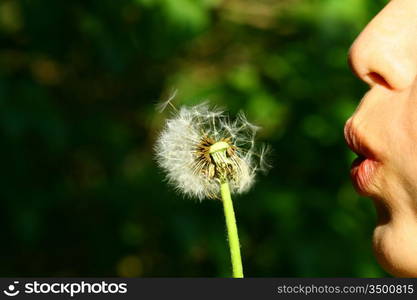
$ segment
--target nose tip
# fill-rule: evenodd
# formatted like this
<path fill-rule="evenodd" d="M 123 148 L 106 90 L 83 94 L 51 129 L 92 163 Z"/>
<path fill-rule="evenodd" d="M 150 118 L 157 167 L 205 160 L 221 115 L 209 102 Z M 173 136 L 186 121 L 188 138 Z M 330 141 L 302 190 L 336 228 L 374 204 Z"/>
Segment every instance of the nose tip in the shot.
<path fill-rule="evenodd" d="M 358 64 L 359 58 L 356 56 L 358 56 L 358 52 L 356 48 L 354 48 L 357 40 L 352 44 L 348 52 L 347 59 L 348 65 L 351 71 L 358 77 L 362 79 L 361 76 L 360 68 L 361 64 L 359 62 Z"/>
<path fill-rule="evenodd" d="M 417 20 L 415 17 L 415 12 L 410 12 L 396 1 L 392 1 L 371 21 L 354 42 L 349 50 L 348 57 L 348 63 L 353 72 L 363 81 L 372 86 L 379 85 L 394 90 L 402 90 L 412 85 L 417 74 L 417 58 L 415 54 L 417 47 L 417 43 L 415 39 L 415 29 L 417 25 Z M 417 10 L 417 0 L 413 4 Z"/>
<path fill-rule="evenodd" d="M 350 49 L 348 53 L 348 64 L 352 72 L 359 78 L 370 86 L 379 85 L 383 86 L 389 89 L 394 89 L 397 84 L 394 86 L 388 75 L 384 72 L 383 67 L 384 67 L 382 62 L 375 62 L 375 58 L 371 57 L 371 55 L 367 49 L 362 49 L 361 40 L 357 39 Z"/>

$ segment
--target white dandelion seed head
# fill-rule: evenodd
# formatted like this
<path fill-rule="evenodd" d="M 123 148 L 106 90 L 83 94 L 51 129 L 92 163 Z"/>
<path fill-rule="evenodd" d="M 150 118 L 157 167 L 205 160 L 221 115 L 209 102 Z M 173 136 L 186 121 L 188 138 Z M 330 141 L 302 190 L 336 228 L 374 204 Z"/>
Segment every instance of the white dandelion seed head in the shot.
<path fill-rule="evenodd" d="M 155 148 L 157 161 L 161 168 L 165 170 L 167 179 L 177 190 L 191 197 L 196 197 L 201 200 L 205 198 L 219 198 L 219 183 L 223 180 L 228 180 L 232 193 L 242 193 L 248 191 L 254 183 L 255 173 L 267 167 L 265 160 L 266 148 L 262 148 L 259 152 L 255 150 L 255 135 L 260 128 L 248 122 L 243 113 L 239 113 L 236 119 L 232 121 L 227 114 L 216 108 L 212 108 L 206 103 L 191 107 L 181 107 L 179 111 L 175 112 L 173 117 L 167 120 L 166 124 L 157 141 Z M 214 146 L 224 145 L 224 151 L 212 152 Z"/>

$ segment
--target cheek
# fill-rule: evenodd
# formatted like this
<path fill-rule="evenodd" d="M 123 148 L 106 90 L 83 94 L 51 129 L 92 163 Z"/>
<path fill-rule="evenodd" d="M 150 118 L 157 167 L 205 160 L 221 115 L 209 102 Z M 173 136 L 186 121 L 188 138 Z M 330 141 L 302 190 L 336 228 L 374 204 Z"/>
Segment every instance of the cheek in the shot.
<path fill-rule="evenodd" d="M 394 105 L 389 108 L 391 113 L 387 119 L 387 123 L 384 127 L 385 133 L 384 132 L 385 149 L 388 154 L 387 164 L 391 167 L 396 170 L 397 175 L 402 181 L 408 185 L 415 186 L 417 191 L 417 89 L 392 99 Z"/>
<path fill-rule="evenodd" d="M 416 184 L 417 188 L 417 127 L 406 124 L 402 124 L 399 126 L 394 127 L 391 136 L 389 143 L 390 153 L 390 160 L 387 162 L 390 164 L 396 169 L 399 177 L 404 179 L 411 184 Z M 417 118 L 415 122 L 417 123 Z"/>
<path fill-rule="evenodd" d="M 402 120 L 400 120 L 403 124 L 404 129 L 408 136 L 410 140 L 410 145 L 414 145 L 410 148 L 416 153 L 417 135 L 417 76 L 411 89 L 399 99 L 402 103 L 401 116 L 400 116 Z"/>

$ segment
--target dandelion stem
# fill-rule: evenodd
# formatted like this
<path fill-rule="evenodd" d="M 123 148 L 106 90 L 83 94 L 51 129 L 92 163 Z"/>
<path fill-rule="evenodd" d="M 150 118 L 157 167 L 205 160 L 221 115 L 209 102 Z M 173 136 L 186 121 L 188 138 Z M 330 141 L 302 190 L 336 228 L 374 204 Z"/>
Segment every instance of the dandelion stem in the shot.
<path fill-rule="evenodd" d="M 243 278 L 243 270 L 241 257 L 239 240 L 234 210 L 229 187 L 229 184 L 227 180 L 224 180 L 220 186 L 222 199 L 228 235 L 228 239 L 230 250 L 231 258 L 233 273 L 233 278 Z"/>

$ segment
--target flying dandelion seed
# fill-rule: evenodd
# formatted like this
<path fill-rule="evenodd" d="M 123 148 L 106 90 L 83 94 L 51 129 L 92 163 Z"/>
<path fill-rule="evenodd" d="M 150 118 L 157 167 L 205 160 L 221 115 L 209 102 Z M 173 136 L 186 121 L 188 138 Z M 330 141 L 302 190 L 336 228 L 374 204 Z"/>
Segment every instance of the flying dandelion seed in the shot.
<path fill-rule="evenodd" d="M 231 192 L 237 194 L 248 191 L 252 187 L 257 171 L 266 169 L 265 156 L 267 148 L 262 148 L 258 152 L 255 148 L 255 137 L 259 128 L 248 121 L 243 113 L 238 114 L 236 120 L 230 120 L 229 116 L 219 109 L 212 108 L 206 103 L 191 107 L 181 107 L 179 111 L 175 112 L 173 117 L 167 120 L 165 127 L 158 140 L 155 147 L 158 163 L 166 171 L 168 182 L 181 192 L 190 197 L 196 197 L 201 200 L 205 198 L 220 198 L 219 183 L 226 180 L 229 182 Z"/>

